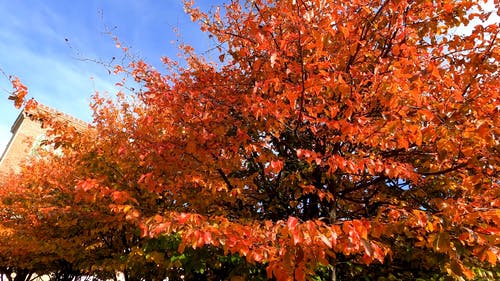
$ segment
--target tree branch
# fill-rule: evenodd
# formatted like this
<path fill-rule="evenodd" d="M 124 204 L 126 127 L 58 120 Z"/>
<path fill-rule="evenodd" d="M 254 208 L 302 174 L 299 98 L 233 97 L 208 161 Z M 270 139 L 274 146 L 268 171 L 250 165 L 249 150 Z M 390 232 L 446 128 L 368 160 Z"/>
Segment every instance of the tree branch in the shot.
<path fill-rule="evenodd" d="M 228 178 L 221 168 L 216 169 L 221 176 L 229 189 L 230 190 L 234 189 L 234 188 L 230 182 Z"/>

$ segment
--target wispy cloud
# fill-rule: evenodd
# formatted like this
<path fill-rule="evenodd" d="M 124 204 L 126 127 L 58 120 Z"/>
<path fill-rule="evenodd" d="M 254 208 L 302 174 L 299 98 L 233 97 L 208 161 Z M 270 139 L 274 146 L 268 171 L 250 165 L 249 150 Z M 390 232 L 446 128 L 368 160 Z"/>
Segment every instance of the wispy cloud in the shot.
<path fill-rule="evenodd" d="M 115 78 L 111 77 L 103 67 L 95 63 L 81 61 L 75 58 L 75 52 L 66 42 L 65 38 L 72 37 L 72 40 L 81 44 L 79 48 L 86 49 L 91 57 L 98 46 L 92 44 L 97 42 L 88 37 L 84 26 L 74 25 L 72 32 L 78 36 L 71 35 L 65 29 L 69 24 L 62 18 L 40 2 L 32 3 L 34 6 L 21 12 L 14 12 L 2 2 L 0 9 L 0 66 L 6 73 L 18 76 L 29 88 L 30 96 L 35 98 L 41 102 L 85 120 L 90 121 L 89 97 L 95 90 L 115 92 L 114 82 Z M 1 78 L 0 107 L 0 152 L 10 139 L 10 127 L 19 113 L 6 98 L 10 86 L 7 79 Z M 106 41 L 112 45 L 109 39 L 103 37 L 101 41 Z"/>
<path fill-rule="evenodd" d="M 118 78 L 109 75 L 107 70 L 95 62 L 78 60 L 82 58 L 108 62 L 114 57 L 120 58 L 121 54 L 105 31 L 111 31 L 135 53 L 160 69 L 160 56 L 175 57 L 177 50 L 170 42 L 177 39 L 173 29 L 178 28 L 185 42 L 191 44 L 201 52 L 210 49 L 210 41 L 199 30 L 197 24 L 191 23 L 189 17 L 184 14 L 181 0 L 156 1 L 116 0 L 103 1 L 99 0 L 77 1 L 55 0 L 48 1 L 30 0 L 21 1 L 0 1 L 0 66 L 6 73 L 16 75 L 28 86 L 31 96 L 48 105 L 87 121 L 91 121 L 91 113 L 88 106 L 90 95 L 95 91 L 112 93 L 116 91 L 114 84 Z M 19 113 L 7 99 L 10 82 L 6 79 L 0 76 L 0 152 L 10 138 L 10 127 Z M 207 9 L 223 1 L 219 0 L 197 0 L 197 4 Z"/>

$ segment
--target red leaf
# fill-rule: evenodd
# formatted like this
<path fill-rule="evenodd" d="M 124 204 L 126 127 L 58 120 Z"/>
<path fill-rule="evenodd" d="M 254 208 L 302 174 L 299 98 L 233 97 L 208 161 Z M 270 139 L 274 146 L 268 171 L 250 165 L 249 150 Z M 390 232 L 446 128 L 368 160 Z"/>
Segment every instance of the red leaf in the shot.
<path fill-rule="evenodd" d="M 287 227 L 290 229 L 295 229 L 296 226 L 298 222 L 298 219 L 295 217 L 289 217 L 287 223 Z"/>

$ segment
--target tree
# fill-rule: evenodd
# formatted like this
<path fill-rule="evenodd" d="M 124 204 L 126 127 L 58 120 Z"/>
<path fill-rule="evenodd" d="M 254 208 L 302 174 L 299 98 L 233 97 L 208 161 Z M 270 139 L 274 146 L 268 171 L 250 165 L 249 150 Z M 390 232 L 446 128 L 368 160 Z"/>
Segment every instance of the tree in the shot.
<path fill-rule="evenodd" d="M 120 92 L 115 99 L 94 97 L 94 137 L 76 141 L 63 131 L 56 134 L 55 144 L 69 149 L 80 177 L 74 176 L 75 185 L 110 201 L 111 209 L 139 228 L 143 239 L 162 239 L 179 236 L 178 253 L 210 250 L 213 262 L 225 255 L 243 257 L 248 265 L 266 266 L 266 277 L 280 280 L 381 278 L 391 279 L 496 277 L 500 255 L 500 195 L 498 171 L 499 155 L 499 60 L 498 25 L 476 26 L 470 35 L 456 33 L 456 29 L 476 18 L 483 20 L 489 16 L 476 1 L 272 1 L 230 1 L 222 11 L 206 14 L 187 1 L 186 10 L 215 41 L 219 62 L 208 61 L 188 46 L 181 46 L 186 59 L 185 67 L 164 57 L 167 73 L 161 73 L 142 61 L 134 61 L 128 66 L 117 65 L 114 71 L 129 73 L 142 87 L 128 96 Z M 254 269 L 233 273 L 234 278 L 242 278 Z M 172 263 L 157 262 L 169 269 Z"/>

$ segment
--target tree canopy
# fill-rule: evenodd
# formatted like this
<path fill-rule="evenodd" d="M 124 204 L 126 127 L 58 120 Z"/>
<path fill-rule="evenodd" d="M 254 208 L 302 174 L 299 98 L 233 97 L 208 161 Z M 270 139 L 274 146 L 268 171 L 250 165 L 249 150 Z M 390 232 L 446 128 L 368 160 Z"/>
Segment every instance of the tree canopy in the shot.
<path fill-rule="evenodd" d="M 474 19 L 485 20 L 489 14 L 478 1 L 389 1 L 255 0 L 230 2 L 211 13 L 198 10 L 193 2 L 186 0 L 186 10 L 214 40 L 213 61 L 185 45 L 180 46 L 186 63 L 164 58 L 165 71 L 159 71 L 140 59 L 113 69 L 132 79 L 119 84 L 123 91 L 111 98 L 96 93 L 93 100 L 94 121 L 87 131 L 76 130 L 69 124 L 38 116 L 52 128 L 50 142 L 58 151 L 26 164 L 22 172 L 1 183 L 0 269 L 17 267 L 34 271 L 54 272 L 62 263 L 78 274 L 107 276 L 117 270 L 125 272 L 130 280 L 176 278 L 181 275 L 201 279 L 352 280 L 363 277 L 372 280 L 463 278 L 498 279 L 500 252 L 499 106 L 499 25 L 471 25 Z M 27 89 L 15 78 L 13 98 L 21 106 Z M 459 32 L 466 26 L 473 32 Z"/>

